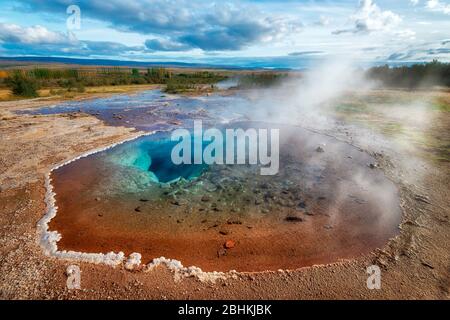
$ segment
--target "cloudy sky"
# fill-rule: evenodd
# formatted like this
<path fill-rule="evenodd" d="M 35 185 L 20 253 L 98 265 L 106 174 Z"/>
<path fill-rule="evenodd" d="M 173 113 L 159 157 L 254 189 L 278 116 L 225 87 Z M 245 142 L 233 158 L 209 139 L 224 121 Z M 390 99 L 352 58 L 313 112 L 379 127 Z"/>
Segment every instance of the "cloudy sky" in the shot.
<path fill-rule="evenodd" d="M 125 60 L 198 62 L 244 66 L 283 67 L 301 67 L 309 62 L 336 56 L 351 57 L 363 63 L 401 63 L 433 60 L 450 61 L 450 0 L 284 0 L 249 0 L 212 2 L 199 0 L 21 0 L 0 0 L 0 56 L 17 56 L 22 55 L 118 59 Z M 77 5 L 80 9 L 80 28 L 77 28 L 77 10 L 70 5 Z"/>

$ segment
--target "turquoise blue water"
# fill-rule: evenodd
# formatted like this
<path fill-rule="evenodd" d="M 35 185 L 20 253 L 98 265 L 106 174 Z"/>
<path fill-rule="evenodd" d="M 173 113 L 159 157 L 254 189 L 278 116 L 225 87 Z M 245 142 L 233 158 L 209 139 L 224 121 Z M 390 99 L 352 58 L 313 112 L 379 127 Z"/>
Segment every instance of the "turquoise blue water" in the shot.
<path fill-rule="evenodd" d="M 178 142 L 170 140 L 170 133 L 160 132 L 149 136 L 142 137 L 134 141 L 120 145 L 108 151 L 105 160 L 110 161 L 117 165 L 136 169 L 141 172 L 145 172 L 152 181 L 162 183 L 169 183 L 183 179 L 190 180 L 199 177 L 203 171 L 207 169 L 207 165 L 203 164 L 199 165 L 195 164 L 185 164 L 176 165 L 172 162 L 171 155 L 172 149 Z M 195 139 L 191 138 L 192 148 Z M 193 163 L 193 156 L 191 162 Z"/>

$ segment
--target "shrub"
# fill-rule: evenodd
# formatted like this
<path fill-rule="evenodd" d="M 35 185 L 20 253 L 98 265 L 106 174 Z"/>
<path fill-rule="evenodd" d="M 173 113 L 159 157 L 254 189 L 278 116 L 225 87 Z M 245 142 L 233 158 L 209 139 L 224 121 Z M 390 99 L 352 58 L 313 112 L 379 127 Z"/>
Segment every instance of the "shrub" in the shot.
<path fill-rule="evenodd" d="M 173 81 L 169 81 L 166 86 L 165 90 L 163 90 L 167 93 L 169 93 L 173 94 L 186 92 L 191 90 L 195 87 L 191 84 L 177 83 Z"/>
<path fill-rule="evenodd" d="M 37 88 L 38 90 L 38 85 L 35 80 L 25 76 L 20 72 L 16 72 L 6 79 L 6 83 L 11 89 L 14 95 L 26 97 L 37 97 L 38 95 Z"/>

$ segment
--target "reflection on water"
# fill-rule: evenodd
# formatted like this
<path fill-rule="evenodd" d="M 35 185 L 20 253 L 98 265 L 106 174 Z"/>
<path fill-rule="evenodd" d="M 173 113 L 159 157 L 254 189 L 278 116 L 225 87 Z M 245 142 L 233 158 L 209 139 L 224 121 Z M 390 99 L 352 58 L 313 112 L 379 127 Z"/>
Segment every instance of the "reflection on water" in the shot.
<path fill-rule="evenodd" d="M 180 126 L 186 126 L 190 119 L 201 119 L 205 122 L 222 123 L 245 118 L 249 104 L 245 98 L 238 96 L 229 96 L 213 95 L 206 97 L 183 97 L 165 94 L 158 90 L 151 90 L 133 95 L 120 95 L 92 100 L 78 101 L 73 101 L 29 111 L 29 109 L 21 113 L 38 114 L 50 114 L 82 112 L 94 115 L 109 124 L 134 127 L 140 130 L 152 131 L 157 130 L 168 130 Z"/>

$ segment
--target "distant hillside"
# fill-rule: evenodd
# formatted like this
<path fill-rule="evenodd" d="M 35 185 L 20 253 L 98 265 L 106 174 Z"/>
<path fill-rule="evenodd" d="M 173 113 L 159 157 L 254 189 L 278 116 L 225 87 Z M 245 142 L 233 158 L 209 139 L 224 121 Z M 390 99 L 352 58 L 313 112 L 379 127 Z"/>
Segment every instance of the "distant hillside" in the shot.
<path fill-rule="evenodd" d="M 138 67 L 142 68 L 155 67 L 178 68 L 192 68 L 225 69 L 242 69 L 244 68 L 226 66 L 194 63 L 174 62 L 154 62 L 132 61 L 119 60 L 97 59 L 66 58 L 62 57 L 0 57 L 0 68 L 22 66 L 39 63 L 40 64 L 65 64 L 85 66 L 102 66 L 125 67 Z"/>

